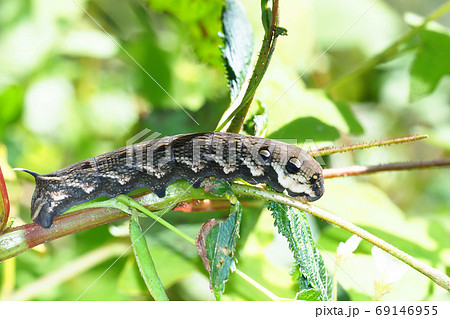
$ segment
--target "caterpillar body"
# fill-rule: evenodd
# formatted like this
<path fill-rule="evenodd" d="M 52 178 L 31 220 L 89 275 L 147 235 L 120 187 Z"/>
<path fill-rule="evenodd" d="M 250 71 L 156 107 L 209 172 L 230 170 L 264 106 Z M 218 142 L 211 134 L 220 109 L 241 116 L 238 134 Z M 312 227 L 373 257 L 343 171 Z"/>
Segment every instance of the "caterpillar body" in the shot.
<path fill-rule="evenodd" d="M 48 174 L 42 175 L 26 170 L 35 177 L 36 187 L 31 202 L 31 219 L 46 229 L 51 226 L 54 218 L 73 206 L 103 196 L 115 197 L 120 194 L 125 194 L 139 187 L 149 187 L 158 197 L 164 197 L 167 186 L 176 180 L 185 179 L 197 189 L 206 177 L 213 176 L 218 179 L 230 182 L 236 178 L 240 178 L 252 184 L 264 183 L 281 192 L 286 190 L 290 196 L 305 196 L 308 201 L 318 200 L 324 194 L 322 167 L 305 150 L 289 144 L 274 140 L 231 133 L 194 133 L 166 137 L 128 146 L 82 161 Z"/>

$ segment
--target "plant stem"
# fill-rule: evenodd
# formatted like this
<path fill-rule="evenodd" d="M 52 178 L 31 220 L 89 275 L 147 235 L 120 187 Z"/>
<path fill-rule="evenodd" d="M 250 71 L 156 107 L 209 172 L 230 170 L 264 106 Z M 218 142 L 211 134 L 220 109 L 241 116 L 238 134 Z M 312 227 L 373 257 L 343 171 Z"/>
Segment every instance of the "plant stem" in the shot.
<path fill-rule="evenodd" d="M 237 195 L 252 196 L 269 200 L 288 205 L 307 212 L 326 221 L 357 235 L 397 258 L 428 277 L 437 284 L 445 289 L 450 290 L 450 278 L 440 271 L 427 265 L 404 252 L 394 246 L 375 236 L 361 228 L 343 219 L 317 207 L 305 204 L 300 201 L 283 194 L 274 192 L 251 186 L 234 183 L 232 186 L 233 192 Z"/>
<path fill-rule="evenodd" d="M 409 136 L 400 138 L 396 138 L 364 143 L 360 143 L 348 146 L 337 147 L 325 148 L 317 150 L 312 150 L 308 151 L 310 155 L 314 157 L 317 156 L 322 156 L 345 152 L 365 149 L 375 147 L 388 146 L 394 144 L 398 144 L 416 141 L 427 138 L 429 135 L 415 135 L 413 136 Z"/>
<path fill-rule="evenodd" d="M 150 211 L 141 205 L 131 198 L 124 195 L 120 195 L 116 197 L 117 200 L 142 212 L 178 235 L 190 243 L 196 246 L 195 240 L 177 228 L 161 218 L 162 214 L 159 216 Z M 236 269 L 235 273 L 273 300 L 282 300 L 283 298 L 277 296 L 261 285 L 244 273 Z"/>
<path fill-rule="evenodd" d="M 231 120 L 232 122 L 226 131 L 238 133 L 240 130 L 254 97 L 256 90 L 260 83 L 267 69 L 276 44 L 276 40 L 279 35 L 283 34 L 278 26 L 279 18 L 279 0 L 272 0 L 272 22 L 270 27 L 266 31 L 259 54 L 258 59 L 253 69 L 251 77 L 247 85 L 242 87 L 239 95 L 233 102 L 226 113 L 233 110 L 226 118 L 226 119 L 220 122 L 215 131 L 221 131 Z"/>
<path fill-rule="evenodd" d="M 450 158 L 443 158 L 445 159 L 432 160 L 428 161 L 408 162 L 392 163 L 373 166 L 355 166 L 340 168 L 336 168 L 324 169 L 323 174 L 325 178 L 329 178 L 342 177 L 356 175 L 368 174 L 385 171 L 407 170 L 428 168 L 444 166 L 450 166 Z"/>
<path fill-rule="evenodd" d="M 160 217 L 172 209 L 175 205 L 168 208 L 162 210 L 155 214 L 131 198 L 125 195 L 120 195 L 115 198 L 121 202 L 140 211 L 153 219 L 170 230 L 174 232 L 195 246 L 195 240 L 191 238 L 191 237 L 184 233 L 174 226 Z"/>
<path fill-rule="evenodd" d="M 276 301 L 285 300 L 292 300 L 287 298 L 282 298 L 274 294 L 269 290 L 247 275 L 238 269 L 236 269 L 235 272 L 238 275 L 267 296 L 272 300 Z"/>
<path fill-rule="evenodd" d="M 387 62 L 396 57 L 401 51 L 400 46 L 419 34 L 426 26 L 430 22 L 439 18 L 447 12 L 450 8 L 450 1 L 448 1 L 434 11 L 425 18 L 422 24 L 414 28 L 383 51 L 364 62 L 364 63 L 354 70 L 340 77 L 326 86 L 325 89 L 328 93 L 332 94 L 337 93 L 340 88 L 361 75 L 372 69 L 379 64 Z"/>
<path fill-rule="evenodd" d="M 450 278 L 438 270 L 431 267 L 421 262 L 390 244 L 351 223 L 320 208 L 303 203 L 296 199 L 283 194 L 270 191 L 264 189 L 234 182 L 232 186 L 233 193 L 240 196 L 250 196 L 266 200 L 270 200 L 300 209 L 325 220 L 355 234 L 396 257 L 428 277 L 437 284 L 450 291 Z M 140 205 L 145 205 L 152 209 L 159 210 L 163 207 L 176 204 L 174 199 L 178 198 L 178 202 L 184 202 L 187 198 L 208 199 L 218 198 L 200 189 L 193 190 L 187 194 L 186 190 L 191 186 L 187 181 L 180 181 L 171 185 L 166 198 L 157 200 L 153 193 L 140 197 Z M 79 213 L 78 219 L 73 220 L 77 230 L 91 228 L 84 225 L 89 223 L 89 219 L 83 220 L 80 224 L 79 219 L 85 216 L 90 216 L 92 212 L 85 211 Z M 24 245 L 19 241 L 16 245 L 13 252 L 2 252 L 1 259 L 4 260 L 24 251 L 30 248 L 19 248 Z M 21 226 L 10 230 L 0 236 L 0 248 L 4 241 L 6 243 L 12 241 L 4 237 L 12 232 L 25 227 Z M 102 211 L 104 217 L 103 221 L 108 219 L 108 215 L 118 213 L 116 209 L 107 208 Z M 41 232 L 54 233 L 56 229 L 44 229 L 36 225 L 24 225 L 36 228 L 34 232 Z M 195 244 L 194 240 L 185 234 L 182 237 L 193 244 Z M 120 218 L 124 218 L 127 215 L 121 212 Z M 59 219 L 67 218 L 65 214 Z M 157 206 L 161 207 L 158 209 L 154 208 Z M 178 229 L 176 233 L 181 233 Z M 75 224 L 78 220 L 79 224 Z M 157 215 L 153 213 L 154 217 Z"/>

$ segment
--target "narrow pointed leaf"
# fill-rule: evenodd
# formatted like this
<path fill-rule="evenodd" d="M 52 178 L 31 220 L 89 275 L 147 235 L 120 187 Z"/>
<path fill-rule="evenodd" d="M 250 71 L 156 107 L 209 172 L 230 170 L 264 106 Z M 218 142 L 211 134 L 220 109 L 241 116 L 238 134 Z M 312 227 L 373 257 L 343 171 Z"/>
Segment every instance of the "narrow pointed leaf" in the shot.
<path fill-rule="evenodd" d="M 320 300 L 331 300 L 332 283 L 329 275 L 325 267 L 322 257 L 319 252 L 312 237 L 311 231 L 305 213 L 297 209 L 273 202 L 270 202 L 268 208 L 273 212 L 272 214 L 275 220 L 275 224 L 282 235 L 286 237 L 289 243 L 289 247 L 293 254 L 300 273 L 298 280 L 299 284 L 300 294 L 305 294 L 305 290 L 314 289 L 320 293 Z"/>
<path fill-rule="evenodd" d="M 132 244 L 133 249 L 139 269 L 144 280 L 150 293 L 156 301 L 167 301 L 169 300 L 166 294 L 163 286 L 159 278 L 149 250 L 147 244 L 146 240 L 137 221 L 136 221 L 134 217 L 130 219 L 130 237 Z"/>

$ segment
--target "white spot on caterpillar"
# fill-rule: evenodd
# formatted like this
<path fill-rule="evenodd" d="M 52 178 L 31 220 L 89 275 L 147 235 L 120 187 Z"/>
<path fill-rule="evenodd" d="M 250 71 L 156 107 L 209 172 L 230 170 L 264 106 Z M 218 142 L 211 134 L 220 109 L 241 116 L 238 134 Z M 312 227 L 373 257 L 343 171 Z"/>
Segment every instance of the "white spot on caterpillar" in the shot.
<path fill-rule="evenodd" d="M 222 168 L 223 172 L 226 174 L 228 174 L 235 171 L 237 168 L 237 166 L 226 162 L 227 161 L 221 160 L 223 159 L 219 156 L 214 156 L 213 159 L 215 163 L 219 164 Z"/>
<path fill-rule="evenodd" d="M 287 174 L 284 169 L 279 163 L 273 162 L 272 166 L 276 172 L 278 177 L 278 182 L 283 188 L 288 189 L 292 192 L 297 193 L 305 193 L 313 196 L 314 194 L 310 186 L 306 183 L 306 179 L 301 175 L 293 175 Z"/>
<path fill-rule="evenodd" d="M 69 197 L 69 195 L 65 192 L 61 190 L 57 192 L 52 192 L 50 196 L 51 196 L 52 200 L 56 202 L 59 201 L 63 200 Z"/>
<path fill-rule="evenodd" d="M 154 176 L 156 176 L 158 178 L 162 178 L 165 174 L 165 172 L 160 170 L 156 170 L 155 172 L 154 170 Z"/>
<path fill-rule="evenodd" d="M 255 176 L 259 176 L 264 175 L 264 170 L 260 167 L 249 157 L 248 157 L 244 159 L 243 164 L 244 164 L 249 168 L 252 175 Z"/>
<path fill-rule="evenodd" d="M 33 211 L 32 212 L 31 218 L 32 220 L 36 219 L 39 215 L 41 210 L 45 203 L 44 201 L 40 200 L 40 203 L 38 207 Z"/>
<path fill-rule="evenodd" d="M 89 183 L 85 183 L 87 184 L 81 184 L 81 187 L 84 192 L 88 194 L 89 194 L 95 190 L 96 189 L 95 185 L 89 185 Z"/>
<path fill-rule="evenodd" d="M 228 174 L 235 171 L 236 170 L 236 166 L 235 166 L 228 164 L 224 166 L 223 167 L 223 172 L 226 174 Z"/>

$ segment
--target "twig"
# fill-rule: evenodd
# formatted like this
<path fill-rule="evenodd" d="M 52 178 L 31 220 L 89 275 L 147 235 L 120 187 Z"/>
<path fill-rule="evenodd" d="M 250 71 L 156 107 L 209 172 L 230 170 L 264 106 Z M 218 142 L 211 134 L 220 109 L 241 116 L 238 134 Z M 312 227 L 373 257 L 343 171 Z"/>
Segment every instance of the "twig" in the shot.
<path fill-rule="evenodd" d="M 291 206 L 302 210 L 327 221 L 353 233 L 382 249 L 404 262 L 428 277 L 437 284 L 450 291 L 450 278 L 438 270 L 431 267 L 407 254 L 390 244 L 359 227 L 343 219 L 317 207 L 305 204 L 300 201 L 283 194 L 270 191 L 264 189 L 234 182 L 232 186 L 233 193 L 240 196 L 249 196 L 273 201 Z M 182 192 L 186 193 L 185 189 L 190 185 L 185 181 L 179 181 L 171 185 L 171 190 L 166 197 L 173 199 L 169 204 L 174 204 L 173 198 L 181 198 L 179 202 L 187 200 L 179 196 Z M 153 193 L 150 198 L 140 197 L 140 204 L 147 206 L 146 202 L 151 201 L 153 206 L 156 204 L 163 205 L 168 203 L 166 198 L 159 199 L 159 202 L 153 202 L 156 197 Z M 205 199 L 207 198 L 211 199 L 212 195 L 200 189 L 196 189 L 194 194 L 188 194 L 193 198 Z M 8 238 L 4 239 L 8 232 L 0 236 L 0 244 L 8 243 Z M 20 241 L 19 237 L 14 246 L 24 246 L 25 241 Z M 6 252 L 1 255 L 3 260 L 13 256 Z M 106 207 L 105 215 L 115 213 Z M 22 252 L 30 248 L 26 248 L 19 252 L 15 251 L 14 255 Z M 89 215 L 90 211 L 84 211 L 85 215 Z M 41 228 L 37 225 L 30 225 Z M 82 226 L 78 225 L 78 230 Z M 178 197 L 176 191 L 178 190 Z M 49 231 L 48 229 L 43 231 Z"/>
<path fill-rule="evenodd" d="M 325 178 L 330 178 L 350 176 L 357 175 L 367 174 L 385 171 L 392 171 L 403 170 L 418 169 L 438 167 L 445 166 L 450 166 L 450 158 L 443 158 L 445 159 L 432 160 L 428 161 L 406 162 L 392 163 L 373 166 L 353 166 L 349 167 L 337 168 L 324 169 L 323 174 Z"/>
<path fill-rule="evenodd" d="M 398 144 L 405 143 L 413 141 L 417 141 L 428 137 L 428 135 L 413 135 L 415 136 L 410 136 L 399 138 L 394 138 L 390 139 L 371 142 L 354 144 L 354 145 L 338 147 L 325 148 L 317 150 L 310 150 L 309 153 L 312 157 L 318 156 L 322 156 L 351 151 L 360 150 L 368 148 L 376 147 L 387 146 L 394 144 Z"/>
<path fill-rule="evenodd" d="M 270 191 L 255 187 L 234 183 L 232 186 L 233 192 L 237 195 L 251 196 L 273 201 L 291 206 L 307 212 L 326 221 L 357 235 L 362 238 L 387 252 L 410 266 L 423 274 L 440 286 L 450 291 L 450 278 L 440 271 L 418 260 L 390 244 L 359 227 L 343 219 L 317 207 L 305 204 L 300 201 L 283 194 Z"/>

